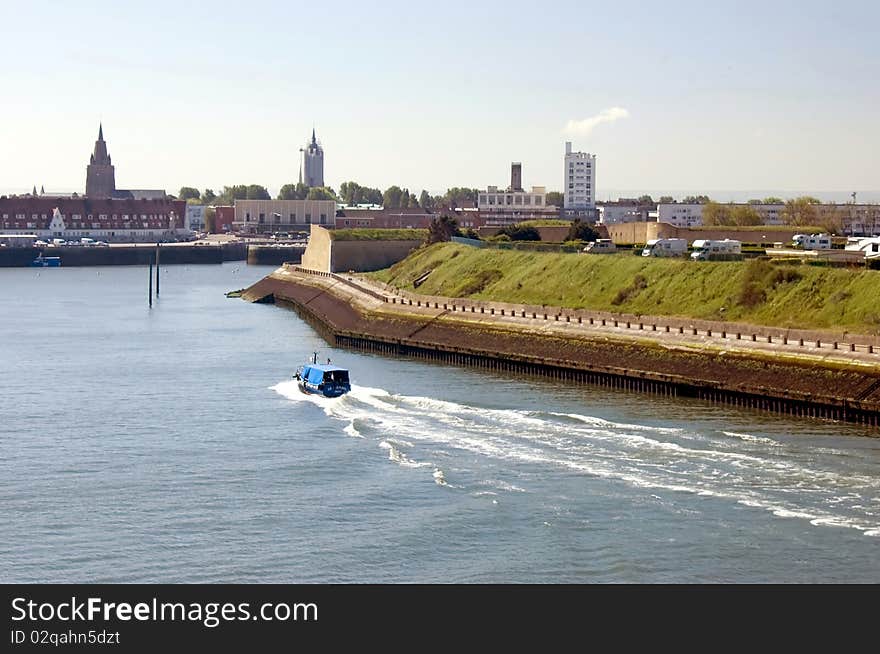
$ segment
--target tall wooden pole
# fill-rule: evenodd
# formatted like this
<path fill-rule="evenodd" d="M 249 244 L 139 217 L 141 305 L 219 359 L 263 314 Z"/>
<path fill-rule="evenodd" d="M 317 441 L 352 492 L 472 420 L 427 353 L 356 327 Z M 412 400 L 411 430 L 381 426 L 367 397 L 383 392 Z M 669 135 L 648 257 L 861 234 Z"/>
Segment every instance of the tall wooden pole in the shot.
<path fill-rule="evenodd" d="M 156 297 L 159 298 L 160 275 L 159 271 L 160 253 L 160 248 L 159 243 L 157 243 L 155 256 L 156 260 Z"/>
<path fill-rule="evenodd" d="M 149 307 L 152 308 L 153 284 L 153 258 L 151 254 L 150 258 L 149 271 L 148 277 L 149 281 L 149 290 L 148 294 L 149 302 Z"/>

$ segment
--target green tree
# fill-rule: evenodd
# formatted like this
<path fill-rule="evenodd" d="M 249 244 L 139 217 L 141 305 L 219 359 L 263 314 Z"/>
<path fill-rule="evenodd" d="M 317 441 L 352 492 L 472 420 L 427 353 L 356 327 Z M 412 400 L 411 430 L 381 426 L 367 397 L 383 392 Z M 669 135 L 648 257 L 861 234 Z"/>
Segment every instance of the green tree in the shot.
<path fill-rule="evenodd" d="M 212 189 L 206 189 L 202 194 L 201 199 L 202 203 L 207 205 L 214 201 L 217 196 Z"/>
<path fill-rule="evenodd" d="M 499 235 L 505 235 L 514 241 L 541 241 L 540 233 L 535 227 L 518 224 L 514 225 L 506 226 L 499 231 Z"/>
<path fill-rule="evenodd" d="M 546 193 L 545 200 L 545 204 L 560 207 L 564 205 L 564 194 L 561 192 L 555 191 L 551 191 Z"/>
<path fill-rule="evenodd" d="M 420 194 L 418 202 L 418 205 L 427 211 L 431 211 L 433 208 L 433 199 L 427 191 L 423 189 Z"/>
<path fill-rule="evenodd" d="M 565 239 L 567 241 L 595 241 L 599 236 L 598 232 L 588 223 L 584 222 L 579 219 L 575 219 L 570 226 L 569 232 Z"/>
<path fill-rule="evenodd" d="M 349 181 L 341 183 L 338 196 L 341 202 L 347 205 L 370 204 L 383 204 L 383 195 L 381 190 L 376 188 L 365 187 L 353 181 Z"/>
<path fill-rule="evenodd" d="M 398 186 L 394 185 L 385 190 L 383 197 L 383 205 L 385 209 L 394 208 L 399 208 L 400 206 L 403 190 Z"/>
<path fill-rule="evenodd" d="M 205 212 L 205 229 L 206 233 L 212 234 L 217 233 L 216 220 L 216 209 L 213 207 L 208 207 Z"/>
<path fill-rule="evenodd" d="M 665 195 L 667 196 L 662 196 L 660 197 L 658 202 L 662 204 L 668 204 L 676 202 L 672 196 Z"/>
<path fill-rule="evenodd" d="M 309 189 L 305 184 L 301 183 L 294 184 L 290 183 L 282 186 L 279 191 L 278 200 L 301 200 L 306 199 Z"/>
<path fill-rule="evenodd" d="M 426 241 L 429 244 L 448 241 L 453 237 L 460 234 L 457 221 L 456 219 L 445 214 L 431 220 L 428 231 L 428 237 Z"/>
<path fill-rule="evenodd" d="M 786 202 L 781 214 L 781 217 L 784 223 L 791 226 L 806 226 L 815 225 L 818 221 L 818 213 L 817 206 L 820 202 L 814 198 L 807 196 L 797 197 Z"/>
<path fill-rule="evenodd" d="M 721 204 L 713 201 L 709 201 L 703 205 L 702 212 L 702 221 L 705 226 L 729 226 L 734 225 L 730 206 Z"/>
<path fill-rule="evenodd" d="M 451 187 L 443 197 L 443 203 L 445 206 L 454 207 L 462 206 L 466 203 L 471 203 L 476 204 L 477 200 L 478 190 L 464 187 Z"/>
<path fill-rule="evenodd" d="M 179 200 L 199 199 L 201 194 L 198 189 L 191 187 L 184 187 L 186 186 L 180 188 L 178 195 Z"/>
<path fill-rule="evenodd" d="M 655 203 L 651 195 L 647 194 L 639 196 L 638 201 L 639 205 L 651 205 L 655 204 Z"/>
<path fill-rule="evenodd" d="M 735 205 L 730 209 L 730 215 L 733 225 L 740 226 L 753 226 L 762 224 L 763 220 L 758 211 L 751 206 Z"/>
<path fill-rule="evenodd" d="M 336 196 L 332 188 L 328 187 L 310 187 L 305 199 L 310 200 L 336 200 Z"/>
<path fill-rule="evenodd" d="M 271 196 L 265 187 L 257 184 L 251 184 L 246 187 L 246 199 L 261 200 L 270 200 Z"/>
<path fill-rule="evenodd" d="M 778 197 L 770 196 L 771 197 L 764 198 L 762 202 L 764 204 L 784 204 L 784 200 Z"/>
<path fill-rule="evenodd" d="M 848 214 L 843 210 L 833 205 L 828 207 L 817 207 L 818 218 L 816 224 L 829 233 L 834 234 L 841 234 Z"/>
<path fill-rule="evenodd" d="M 232 186 L 224 186 L 221 193 L 215 200 L 215 204 L 222 205 L 232 205 L 235 199 L 247 199 L 247 185 L 234 185 Z"/>
<path fill-rule="evenodd" d="M 695 196 L 686 196 L 682 201 L 683 204 L 704 204 L 710 202 L 711 200 L 708 196 L 702 195 L 697 195 Z"/>

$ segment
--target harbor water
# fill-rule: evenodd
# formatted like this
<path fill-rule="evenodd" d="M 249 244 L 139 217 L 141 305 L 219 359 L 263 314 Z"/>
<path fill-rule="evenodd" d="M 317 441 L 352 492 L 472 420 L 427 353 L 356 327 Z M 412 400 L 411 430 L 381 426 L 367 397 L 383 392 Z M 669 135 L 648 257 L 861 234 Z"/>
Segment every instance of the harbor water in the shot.
<path fill-rule="evenodd" d="M 880 441 L 860 427 L 794 419 L 689 400 L 627 393 L 331 348 L 291 310 L 225 298 L 226 291 L 247 287 L 273 268 L 240 264 L 162 267 L 161 297 L 148 308 L 146 267 L 0 269 L 0 525 L 0 579 L 7 582 L 522 582 L 555 583 L 629 582 L 879 582 L 880 578 Z M 333 400 L 300 394 L 290 375 L 315 352 L 352 372 L 353 392 Z"/>

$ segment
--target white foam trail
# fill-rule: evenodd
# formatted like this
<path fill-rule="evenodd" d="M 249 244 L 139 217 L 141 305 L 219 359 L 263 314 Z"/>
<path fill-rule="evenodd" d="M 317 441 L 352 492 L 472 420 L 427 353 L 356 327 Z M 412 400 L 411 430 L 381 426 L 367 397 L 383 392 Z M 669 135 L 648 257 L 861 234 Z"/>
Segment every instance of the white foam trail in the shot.
<path fill-rule="evenodd" d="M 355 427 L 353 422 L 351 422 L 342 430 L 350 436 L 358 438 L 363 438 L 363 436 Z"/>
<path fill-rule="evenodd" d="M 435 469 L 432 476 L 436 484 L 442 486 L 447 486 L 449 485 L 446 480 L 443 471 L 439 469 Z"/>
<path fill-rule="evenodd" d="M 747 442 L 751 442 L 765 444 L 777 447 L 781 445 L 780 443 L 772 439 L 748 434 L 726 431 L 721 432 L 727 436 L 733 437 Z"/>
<path fill-rule="evenodd" d="M 429 462 L 418 462 L 412 460 L 405 454 L 396 448 L 390 443 L 384 440 L 379 443 L 379 447 L 390 450 L 388 459 L 402 466 L 415 468 L 428 467 L 433 465 Z"/>
<path fill-rule="evenodd" d="M 515 492 L 526 493 L 525 489 L 502 480 L 485 480 L 479 484 L 483 486 L 488 486 L 495 489 L 510 492 Z"/>
<path fill-rule="evenodd" d="M 379 446 L 389 450 L 389 459 L 405 467 L 435 467 L 435 483 L 446 478 L 434 464 L 411 459 L 400 448 L 443 452 L 447 457 L 463 451 L 497 461 L 558 467 L 601 478 L 618 480 L 637 488 L 660 489 L 728 500 L 771 512 L 780 518 L 801 519 L 817 526 L 850 527 L 872 536 L 880 535 L 880 527 L 873 511 L 880 513 L 880 479 L 857 471 L 821 469 L 822 465 L 802 465 L 801 460 L 815 461 L 768 438 L 731 431 L 721 431 L 729 440 L 714 439 L 685 429 L 622 423 L 582 414 L 487 408 L 416 396 L 393 395 L 382 389 L 354 386 L 351 393 L 333 400 L 302 394 L 292 380 L 272 387 L 276 392 L 295 401 L 309 401 L 321 407 L 327 415 L 344 421 L 359 435 L 363 433 L 353 427 L 356 420 L 370 432 L 384 434 Z M 518 486 L 500 487 L 496 489 L 523 492 Z M 760 449 L 746 445 L 771 445 Z"/>

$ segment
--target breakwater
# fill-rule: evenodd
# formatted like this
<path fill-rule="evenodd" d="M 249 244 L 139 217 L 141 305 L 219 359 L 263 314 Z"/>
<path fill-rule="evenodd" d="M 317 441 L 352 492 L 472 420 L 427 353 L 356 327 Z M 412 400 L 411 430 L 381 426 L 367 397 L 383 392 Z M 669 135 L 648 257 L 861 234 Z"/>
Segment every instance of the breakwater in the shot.
<path fill-rule="evenodd" d="M 82 246 L 69 246 L 26 248 L 0 248 L 0 267 L 16 267 L 29 266 L 38 255 L 60 257 L 62 266 L 147 265 L 153 260 L 156 250 L 155 245 L 139 244 L 137 245 L 116 245 L 108 247 Z M 247 255 L 247 244 L 234 242 L 218 244 L 184 244 L 164 245 L 160 247 L 160 264 L 218 264 L 227 261 L 236 261 L 245 260 Z"/>
<path fill-rule="evenodd" d="M 647 339 L 626 341 L 593 335 L 563 336 L 532 327 L 521 329 L 493 320 L 491 314 L 481 323 L 467 323 L 454 313 L 450 299 L 431 316 L 413 314 L 407 306 L 391 302 L 376 292 L 366 293 L 346 278 L 329 274 L 313 275 L 287 271 L 282 275 L 272 275 L 252 286 L 243 296 L 250 301 L 272 301 L 293 308 L 333 345 L 548 378 L 562 382 L 591 384 L 618 389 L 700 399 L 723 404 L 800 417 L 852 422 L 874 427 L 880 425 L 880 365 L 847 366 L 837 362 L 800 361 L 763 352 L 748 354 L 702 347 L 672 347 Z"/>

